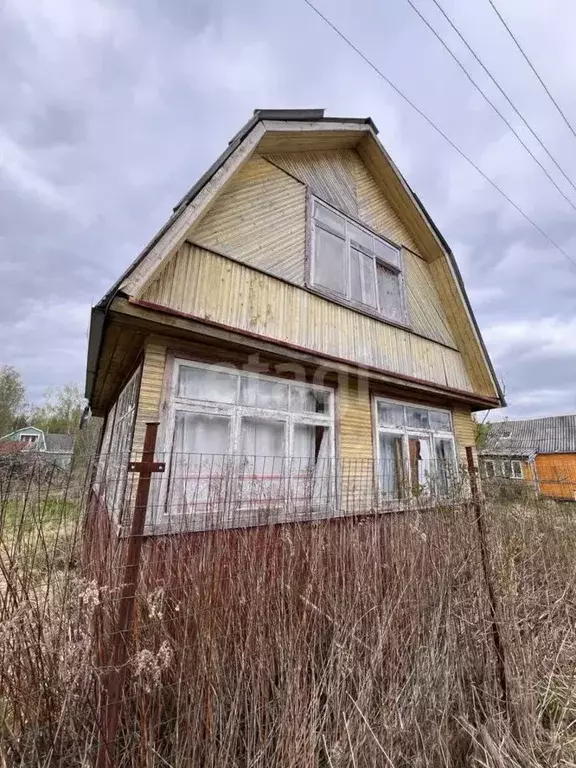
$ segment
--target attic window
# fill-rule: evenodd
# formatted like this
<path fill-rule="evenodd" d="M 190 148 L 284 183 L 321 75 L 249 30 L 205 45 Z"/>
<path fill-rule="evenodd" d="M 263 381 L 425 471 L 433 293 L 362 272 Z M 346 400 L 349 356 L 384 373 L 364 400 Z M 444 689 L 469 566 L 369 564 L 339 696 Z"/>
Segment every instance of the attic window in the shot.
<path fill-rule="evenodd" d="M 343 301 L 392 321 L 406 323 L 406 317 L 401 254 L 399 249 L 365 228 L 352 221 L 326 204 L 313 198 L 311 282 L 314 287 L 336 299 Z"/>

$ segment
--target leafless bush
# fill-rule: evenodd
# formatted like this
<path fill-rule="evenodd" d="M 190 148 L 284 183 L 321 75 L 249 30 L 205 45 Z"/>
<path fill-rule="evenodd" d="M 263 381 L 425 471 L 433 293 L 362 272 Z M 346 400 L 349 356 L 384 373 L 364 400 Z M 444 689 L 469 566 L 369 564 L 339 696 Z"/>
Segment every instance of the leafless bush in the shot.
<path fill-rule="evenodd" d="M 296 768 L 362 768 L 366 766 L 547 766 L 576 764 L 576 695 L 574 685 L 576 654 L 576 522 L 574 507 L 533 499 L 517 503 L 488 502 L 485 512 L 490 575 L 497 599 L 497 620 L 505 652 L 509 701 L 505 708 L 496 663 L 486 584 L 481 565 L 476 512 L 466 500 L 431 509 L 294 524 L 152 537 L 144 539 L 133 631 L 121 703 L 120 729 L 112 748 L 117 766 L 224 766 Z M 117 626 L 119 575 L 127 551 L 97 505 L 75 479 L 68 488 L 31 487 L 26 497 L 1 496 L 0 757 L 10 766 L 76 766 L 93 764 L 102 738 L 102 691 Z"/>

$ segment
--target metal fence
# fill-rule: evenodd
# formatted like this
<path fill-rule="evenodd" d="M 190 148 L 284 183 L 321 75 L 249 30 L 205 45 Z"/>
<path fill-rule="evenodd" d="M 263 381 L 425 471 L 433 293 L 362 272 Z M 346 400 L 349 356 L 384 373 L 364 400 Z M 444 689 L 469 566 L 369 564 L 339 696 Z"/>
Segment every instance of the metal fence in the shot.
<path fill-rule="evenodd" d="M 538 690 L 538 680 L 567 680 L 568 665 L 576 660 L 566 634 L 576 627 L 575 523 L 570 505 L 549 505 L 532 495 L 529 503 L 482 501 L 466 468 L 439 467 L 415 477 L 404 463 L 338 462 L 252 457 L 156 456 L 149 445 L 142 456 L 83 458 L 66 471 L 37 459 L 0 462 L 0 757 L 5 765 L 192 766 L 352 766 L 386 764 L 385 753 L 394 765 L 458 764 L 459 743 L 491 722 L 517 727 L 514 701 L 527 701 L 518 679 Z M 482 752 L 477 764 L 493 765 Z"/>

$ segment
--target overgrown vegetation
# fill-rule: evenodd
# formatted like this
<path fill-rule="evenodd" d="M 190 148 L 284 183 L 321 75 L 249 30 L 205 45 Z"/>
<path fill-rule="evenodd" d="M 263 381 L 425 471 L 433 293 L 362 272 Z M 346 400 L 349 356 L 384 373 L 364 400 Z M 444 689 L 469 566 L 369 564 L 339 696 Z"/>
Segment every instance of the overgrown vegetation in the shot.
<path fill-rule="evenodd" d="M 497 603 L 496 626 L 504 650 L 506 701 L 498 668 L 487 584 L 481 565 L 479 531 L 474 511 L 467 503 L 407 514 L 156 539 L 145 542 L 136 614 L 115 754 L 118 766 L 248 766 L 272 768 L 363 768 L 369 766 L 475 766 L 528 768 L 576 765 L 576 516 L 575 507 L 530 498 L 517 502 L 491 500 L 485 510 L 488 575 Z M 117 546 L 99 550 L 103 535 L 90 539 L 96 514 L 87 520 L 85 487 L 75 480 L 67 488 L 32 488 L 27 495 L 1 499 L 0 594 L 0 764 L 15 766 L 77 766 L 93 764 L 100 740 L 101 694 L 118 605 L 118 582 L 123 554 Z"/>

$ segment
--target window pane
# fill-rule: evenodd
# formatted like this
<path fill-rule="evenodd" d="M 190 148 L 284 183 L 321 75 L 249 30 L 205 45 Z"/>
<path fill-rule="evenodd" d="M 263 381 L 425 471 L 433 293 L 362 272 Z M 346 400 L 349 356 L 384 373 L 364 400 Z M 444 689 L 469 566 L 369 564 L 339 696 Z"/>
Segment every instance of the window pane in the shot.
<path fill-rule="evenodd" d="M 178 377 L 178 397 L 225 403 L 236 403 L 237 376 L 219 371 L 180 365 Z"/>
<path fill-rule="evenodd" d="M 314 283 L 345 296 L 347 283 L 345 257 L 345 240 L 338 237 L 316 226 L 315 233 L 314 276 Z"/>
<path fill-rule="evenodd" d="M 303 424 L 295 424 L 293 434 L 293 452 L 289 480 L 290 502 L 300 508 L 324 506 L 329 502 L 331 495 L 330 433 L 328 427 Z"/>
<path fill-rule="evenodd" d="M 388 262 L 396 266 L 399 266 L 399 251 L 380 239 L 375 238 L 374 252 Z"/>
<path fill-rule="evenodd" d="M 509 478 L 511 477 L 511 462 L 509 461 L 503 461 L 502 464 L 502 472 L 504 477 Z"/>
<path fill-rule="evenodd" d="M 241 425 L 240 491 L 240 504 L 242 508 L 263 510 L 276 509 L 284 503 L 285 497 L 286 464 L 285 451 L 285 426 L 283 422 L 259 419 L 243 418 Z"/>
<path fill-rule="evenodd" d="M 484 465 L 485 467 L 485 473 L 487 478 L 494 478 L 495 476 L 495 472 L 494 463 L 491 461 L 486 461 Z"/>
<path fill-rule="evenodd" d="M 383 426 L 402 427 L 404 424 L 404 406 L 397 404 L 389 403 L 378 401 L 378 423 Z"/>
<path fill-rule="evenodd" d="M 381 314 L 391 319 L 399 321 L 403 319 L 399 275 L 387 268 L 378 261 L 376 266 L 377 270 L 378 295 Z"/>
<path fill-rule="evenodd" d="M 373 259 L 361 253 L 362 276 L 363 290 L 363 303 L 373 308 L 376 308 L 376 300 L 375 279 Z"/>
<path fill-rule="evenodd" d="M 412 492 L 416 497 L 428 490 L 431 471 L 431 454 L 429 440 L 425 438 L 409 437 L 409 456 L 411 487 Z"/>
<path fill-rule="evenodd" d="M 343 235 L 345 234 L 345 219 L 334 212 L 330 209 L 316 202 L 315 209 L 315 218 L 319 221 L 323 222 L 329 226 L 330 228 Z"/>
<path fill-rule="evenodd" d="M 222 510 L 227 496 L 227 489 L 231 479 L 226 470 L 228 465 L 229 435 L 230 420 L 223 416 L 177 412 L 175 425 L 174 448 L 171 464 L 170 491 L 167 514 L 213 515 Z"/>
<path fill-rule="evenodd" d="M 402 436 L 390 434 L 380 432 L 379 436 L 381 489 L 384 497 L 388 499 L 397 499 L 402 498 L 404 486 L 404 470 Z"/>
<path fill-rule="evenodd" d="M 430 428 L 436 431 L 443 431 L 452 432 L 450 414 L 446 412 L 430 410 L 429 412 Z"/>
<path fill-rule="evenodd" d="M 324 391 L 311 388 L 293 386 L 291 389 L 291 401 L 290 410 L 294 412 L 309 412 L 321 414 L 329 414 L 329 393 Z"/>
<path fill-rule="evenodd" d="M 455 478 L 456 472 L 456 466 L 453 441 L 451 439 L 435 438 L 434 440 L 436 469 L 436 477 L 438 490 L 442 493 L 448 492 Z"/>
<path fill-rule="evenodd" d="M 262 408 L 281 410 L 287 409 L 288 405 L 288 385 L 263 378 L 242 377 L 241 382 L 240 402 L 244 405 Z"/>
<path fill-rule="evenodd" d="M 362 254 L 358 251 L 352 248 L 350 252 L 351 263 L 350 266 L 350 280 L 351 288 L 350 293 L 352 301 L 362 302 L 363 298 L 362 287 L 362 271 L 361 262 Z"/>
<path fill-rule="evenodd" d="M 521 479 L 523 475 L 522 473 L 522 469 L 521 462 L 519 461 L 512 461 L 511 466 L 512 472 L 512 476 L 515 478 Z"/>
<path fill-rule="evenodd" d="M 413 428 L 425 429 L 428 430 L 430 426 L 429 421 L 429 412 L 425 409 L 406 406 L 406 412 L 407 426 Z"/>
<path fill-rule="evenodd" d="M 261 419 L 243 418 L 241 429 L 241 452 L 243 456 L 276 457 L 285 457 L 285 426 L 284 422 Z"/>
<path fill-rule="evenodd" d="M 348 234 L 353 241 L 367 249 L 371 252 L 373 252 L 374 248 L 373 244 L 374 240 L 373 236 L 369 233 L 349 222 L 348 227 Z"/>

